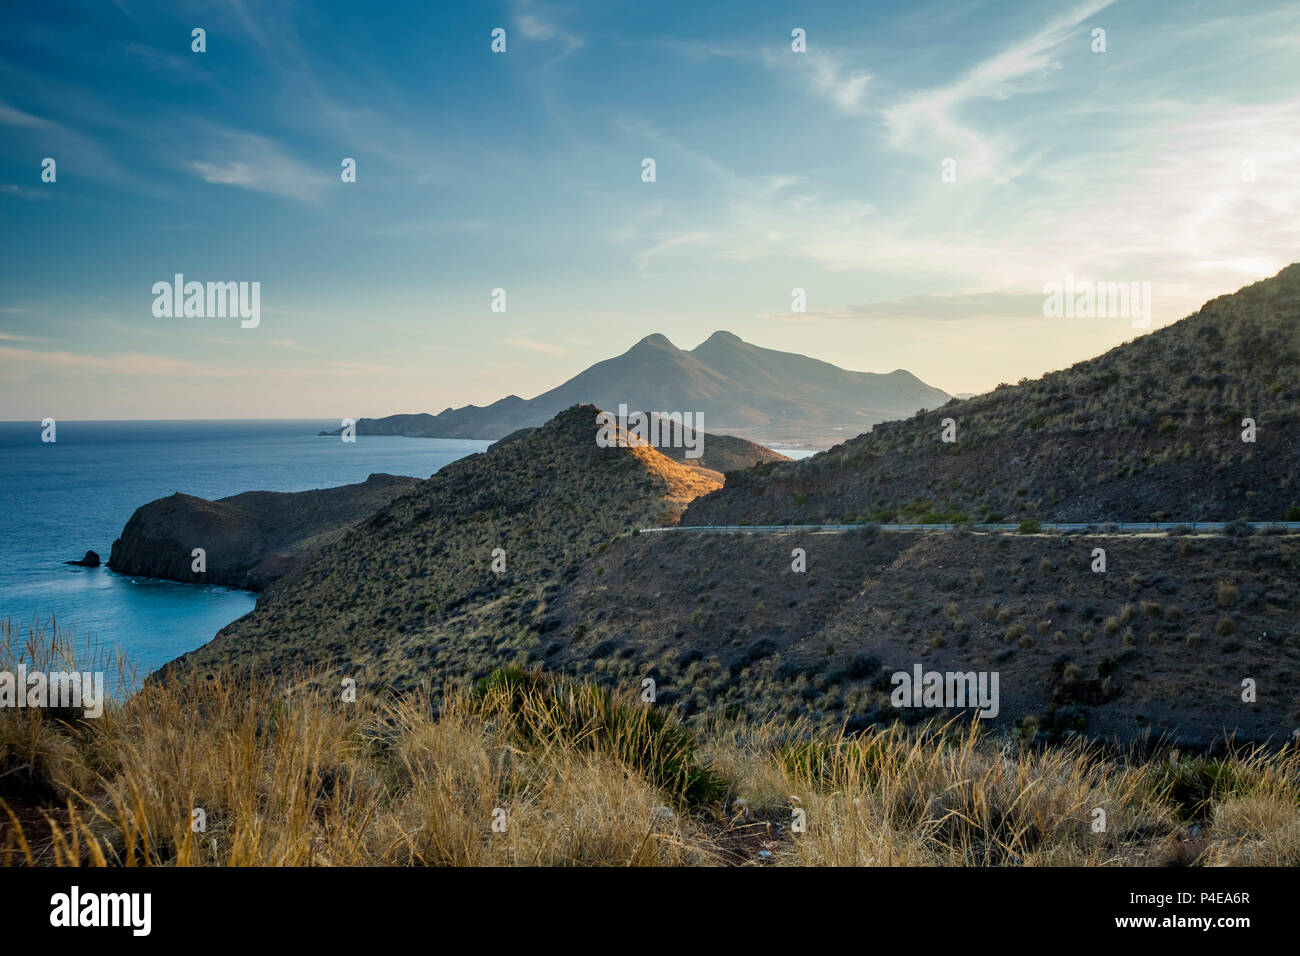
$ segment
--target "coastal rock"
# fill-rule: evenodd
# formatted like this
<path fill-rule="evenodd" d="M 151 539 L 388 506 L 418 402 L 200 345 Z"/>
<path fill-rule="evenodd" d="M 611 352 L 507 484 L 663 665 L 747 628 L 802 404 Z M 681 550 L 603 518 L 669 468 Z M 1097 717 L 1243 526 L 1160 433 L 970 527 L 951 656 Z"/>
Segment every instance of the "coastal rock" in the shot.
<path fill-rule="evenodd" d="M 93 550 L 88 550 L 82 559 L 65 561 L 65 564 L 76 566 L 95 568 L 100 566 L 101 562 L 100 556 Z"/>
<path fill-rule="evenodd" d="M 295 493 L 248 492 L 213 501 L 179 493 L 149 503 L 137 509 L 112 547 L 108 564 L 116 572 L 191 583 L 209 583 L 260 591 L 356 523 L 420 483 L 419 479 L 374 473 L 363 483 Z M 203 549 L 204 571 L 195 572 L 195 549 Z"/>

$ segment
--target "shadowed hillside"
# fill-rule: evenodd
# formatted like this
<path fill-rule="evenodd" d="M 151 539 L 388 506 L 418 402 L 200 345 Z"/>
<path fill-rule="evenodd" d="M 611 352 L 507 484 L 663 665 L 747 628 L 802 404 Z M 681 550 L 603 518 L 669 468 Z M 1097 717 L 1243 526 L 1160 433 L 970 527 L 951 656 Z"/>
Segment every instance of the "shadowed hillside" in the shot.
<path fill-rule="evenodd" d="M 563 579 L 620 533 L 647 524 L 675 522 L 691 498 L 719 487 L 719 483 L 646 447 L 597 447 L 595 407 L 575 406 L 539 428 L 450 464 L 355 527 L 265 594 L 254 611 L 222 630 L 211 643 L 178 660 L 208 667 L 227 658 L 279 670 L 287 664 L 344 665 L 363 675 L 407 687 L 422 678 L 479 676 L 493 664 L 522 656 L 550 626 L 545 607 Z M 493 571 L 494 548 L 505 549 L 505 572 Z"/>
<path fill-rule="evenodd" d="M 1070 368 L 884 425 L 803 462 L 757 468 L 691 506 L 683 524 L 994 520 L 1115 521 L 1279 519 L 1300 514 L 1300 267 L 1291 265 L 1277 276 L 1208 302 L 1198 313 Z M 1243 418 L 1259 424 L 1256 443 L 1242 442 Z M 954 422 L 956 442 L 941 441 L 946 418 Z"/>
<path fill-rule="evenodd" d="M 545 666 L 626 689 L 651 676 L 658 684 L 660 701 L 680 706 L 685 714 L 761 720 L 771 716 L 860 729 L 870 724 L 930 719 L 935 709 L 892 707 L 890 674 L 922 664 L 926 670 L 1000 673 L 1000 713 L 990 722 L 1030 739 L 1078 733 L 1130 740 L 1152 733 L 1203 747 L 1227 735 L 1283 743 L 1300 725 L 1300 606 L 1293 583 L 1300 572 L 1300 536 L 1073 536 L 868 532 L 863 533 L 713 534 L 644 534 L 621 540 L 569 582 L 555 600 L 556 640 L 545 649 Z M 1092 571 L 1094 548 L 1107 551 L 1107 573 Z M 1257 701 L 1242 701 L 1244 678 L 1257 681 Z M 805 550 L 806 571 L 792 571 L 792 549 Z"/>

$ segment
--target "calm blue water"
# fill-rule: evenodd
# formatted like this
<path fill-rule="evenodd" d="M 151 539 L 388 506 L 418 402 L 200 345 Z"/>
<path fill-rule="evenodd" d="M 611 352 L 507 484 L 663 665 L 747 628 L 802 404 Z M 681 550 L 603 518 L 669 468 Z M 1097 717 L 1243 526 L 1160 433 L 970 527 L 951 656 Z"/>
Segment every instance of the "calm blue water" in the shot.
<path fill-rule="evenodd" d="M 11 619 L 16 628 L 55 617 L 59 626 L 123 649 L 141 674 L 210 640 L 221 627 L 252 609 L 256 597 L 248 592 L 122 577 L 104 567 L 87 569 L 62 564 L 95 549 L 106 562 L 113 542 L 137 506 L 177 491 L 212 499 L 251 490 L 299 491 L 363 481 L 372 472 L 425 477 L 458 458 L 487 448 L 489 441 L 359 437 L 354 444 L 315 435 L 319 430 L 339 427 L 335 421 L 59 422 L 56 443 L 42 443 L 39 422 L 0 423 L 0 619 Z"/>

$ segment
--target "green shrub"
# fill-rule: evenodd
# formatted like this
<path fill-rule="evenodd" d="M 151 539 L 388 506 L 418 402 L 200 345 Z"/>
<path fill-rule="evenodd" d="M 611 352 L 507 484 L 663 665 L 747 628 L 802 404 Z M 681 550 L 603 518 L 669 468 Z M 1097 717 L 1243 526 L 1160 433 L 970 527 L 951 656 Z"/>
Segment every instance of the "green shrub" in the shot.
<path fill-rule="evenodd" d="M 656 785 L 675 798 L 688 804 L 719 800 L 726 790 L 722 780 L 714 771 L 697 763 L 697 738 L 665 707 L 629 703 L 616 699 L 597 685 L 559 680 L 544 674 L 514 666 L 496 670 L 477 682 L 470 697 L 474 709 L 486 717 L 503 722 L 525 744 L 563 745 L 603 752 L 645 775 Z"/>
<path fill-rule="evenodd" d="M 1259 784 L 1258 773 L 1237 763 L 1215 758 L 1184 757 L 1180 759 L 1164 760 L 1147 770 L 1146 785 L 1153 794 L 1170 802 L 1184 819 L 1206 822 L 1213 802 L 1229 795 L 1248 796 Z"/>

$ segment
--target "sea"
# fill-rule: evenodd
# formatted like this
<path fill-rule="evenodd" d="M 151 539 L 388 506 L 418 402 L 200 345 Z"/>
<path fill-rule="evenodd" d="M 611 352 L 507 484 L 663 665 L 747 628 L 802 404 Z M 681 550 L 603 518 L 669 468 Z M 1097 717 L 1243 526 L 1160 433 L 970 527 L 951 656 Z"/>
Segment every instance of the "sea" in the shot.
<path fill-rule="evenodd" d="M 222 627 L 253 609 L 256 594 L 227 588 L 174 583 L 120 575 L 103 566 L 93 569 L 66 565 L 94 549 L 106 564 L 112 543 L 138 506 L 179 491 L 211 500 L 251 490 L 293 492 L 359 482 L 374 472 L 425 478 L 456 459 L 486 449 L 491 442 L 359 435 L 354 443 L 317 435 L 318 431 L 338 428 L 337 420 L 213 421 L 57 421 L 54 442 L 43 442 L 40 422 L 0 422 L 0 620 L 9 620 L 16 634 L 53 623 L 83 646 L 88 642 L 122 652 L 140 676 L 210 640 Z"/>

